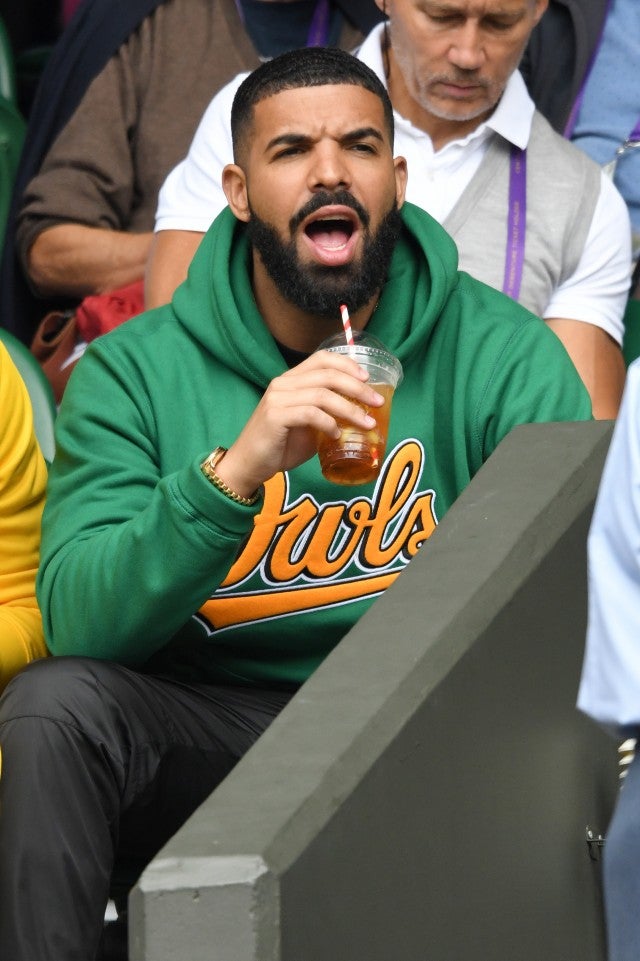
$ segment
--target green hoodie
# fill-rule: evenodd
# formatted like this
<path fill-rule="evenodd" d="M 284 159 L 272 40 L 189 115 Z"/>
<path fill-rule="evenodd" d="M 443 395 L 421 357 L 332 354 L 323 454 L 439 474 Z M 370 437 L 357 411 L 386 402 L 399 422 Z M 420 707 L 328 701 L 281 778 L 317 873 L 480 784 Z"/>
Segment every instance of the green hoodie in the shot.
<path fill-rule="evenodd" d="M 401 359 L 405 376 L 394 398 L 385 465 L 376 484 L 344 488 L 323 479 L 316 458 L 267 482 L 264 503 L 251 508 L 233 503 L 209 483 L 198 467 L 214 446 L 231 446 L 269 382 L 287 368 L 277 346 L 258 313 L 249 280 L 250 251 L 241 226 L 226 209 L 208 231 L 172 304 L 132 320 L 91 344 L 68 384 L 57 425 L 58 454 L 52 467 L 44 522 L 38 590 L 48 644 L 55 654 L 83 654 L 199 679 L 291 684 L 303 681 L 415 554 L 464 487 L 510 429 L 523 422 L 589 419 L 590 400 L 561 343 L 542 321 L 500 293 L 458 271 L 456 246 L 442 228 L 424 212 L 408 204 L 402 209 L 405 229 L 394 256 L 380 302 L 367 327 Z"/>

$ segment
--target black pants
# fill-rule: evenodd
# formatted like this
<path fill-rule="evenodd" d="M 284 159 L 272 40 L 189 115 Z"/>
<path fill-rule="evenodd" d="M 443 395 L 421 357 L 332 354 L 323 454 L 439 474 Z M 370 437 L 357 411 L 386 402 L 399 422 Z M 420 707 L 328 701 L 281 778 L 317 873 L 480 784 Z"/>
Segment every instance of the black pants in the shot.
<path fill-rule="evenodd" d="M 0 699 L 0 746 L 3 754 L 0 782 L 0 958 L 13 961 L 93 961 L 98 950 L 106 904 L 116 875 L 133 884 L 142 869 L 227 774 L 292 696 L 289 692 L 184 683 L 138 673 L 111 663 L 86 658 L 62 657 L 35 662 L 14 679 Z"/>

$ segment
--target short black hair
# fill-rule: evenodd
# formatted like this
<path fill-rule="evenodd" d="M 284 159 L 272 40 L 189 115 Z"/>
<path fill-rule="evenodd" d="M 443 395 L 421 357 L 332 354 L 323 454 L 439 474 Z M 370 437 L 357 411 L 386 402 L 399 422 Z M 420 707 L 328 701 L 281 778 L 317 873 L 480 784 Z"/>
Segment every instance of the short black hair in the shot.
<path fill-rule="evenodd" d="M 232 106 L 231 125 L 234 159 L 238 162 L 244 140 L 253 122 L 253 107 L 259 102 L 284 90 L 338 84 L 348 84 L 360 86 L 378 96 L 383 105 L 385 121 L 392 148 L 394 137 L 393 108 L 385 86 L 368 66 L 351 54 L 338 48 L 324 47 L 309 47 L 292 50 L 263 63 L 246 77 L 236 92 Z"/>

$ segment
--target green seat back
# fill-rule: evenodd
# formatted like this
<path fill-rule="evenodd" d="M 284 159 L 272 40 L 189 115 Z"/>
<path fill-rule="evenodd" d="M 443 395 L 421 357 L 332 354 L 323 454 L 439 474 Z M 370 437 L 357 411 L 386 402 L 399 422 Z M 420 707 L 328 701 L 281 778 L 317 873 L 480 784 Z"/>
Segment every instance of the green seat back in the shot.
<path fill-rule="evenodd" d="M 0 95 L 11 102 L 17 103 L 16 69 L 13 49 L 5 24 L 0 16 Z"/>
<path fill-rule="evenodd" d="M 0 96 L 0 250 L 3 243 L 9 209 L 11 202 L 14 182 L 19 162 L 26 129 L 26 122 L 13 103 Z"/>
<path fill-rule="evenodd" d="M 634 300 L 630 299 L 627 304 L 624 316 L 624 321 L 625 329 L 623 343 L 623 355 L 627 368 L 634 360 L 640 356 L 640 300 Z"/>
<path fill-rule="evenodd" d="M 33 409 L 35 433 L 46 462 L 51 463 L 55 451 L 54 426 L 57 410 L 52 388 L 37 360 L 25 345 L 4 328 L 0 328 L 0 339 L 4 344 L 24 381 L 28 391 Z"/>

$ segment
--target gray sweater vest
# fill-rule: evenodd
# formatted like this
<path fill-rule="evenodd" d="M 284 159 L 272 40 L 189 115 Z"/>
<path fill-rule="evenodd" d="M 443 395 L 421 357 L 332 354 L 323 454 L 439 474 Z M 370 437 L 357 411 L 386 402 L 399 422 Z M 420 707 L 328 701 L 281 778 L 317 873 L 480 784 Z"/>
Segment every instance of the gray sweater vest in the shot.
<path fill-rule="evenodd" d="M 600 192 L 600 167 L 585 154 L 554 131 L 546 120 L 536 110 L 527 149 L 527 187 L 525 253 L 519 302 L 536 314 L 543 316 L 554 291 L 573 274 L 580 260 Z M 511 145 L 496 134 L 476 174 L 443 224 L 458 245 L 460 268 L 495 288 L 503 288 L 507 241 L 510 163 Z"/>

